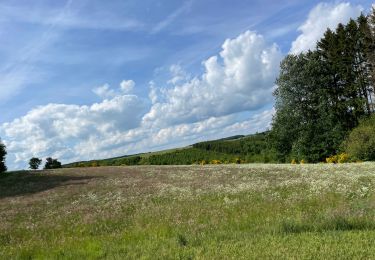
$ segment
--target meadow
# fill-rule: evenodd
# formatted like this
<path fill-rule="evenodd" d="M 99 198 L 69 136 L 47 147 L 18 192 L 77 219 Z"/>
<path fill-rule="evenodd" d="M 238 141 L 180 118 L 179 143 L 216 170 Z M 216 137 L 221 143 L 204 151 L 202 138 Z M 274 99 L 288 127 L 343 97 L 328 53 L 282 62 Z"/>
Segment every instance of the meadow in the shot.
<path fill-rule="evenodd" d="M 268 164 L 184 166 L 141 166 L 74 168 L 29 172 L 8 173 L 0 178 L 0 259 L 125 259 L 270 259 L 274 258 L 293 259 L 375 259 L 375 163 L 359 163 L 354 164 L 314 164 L 296 165 Z"/>

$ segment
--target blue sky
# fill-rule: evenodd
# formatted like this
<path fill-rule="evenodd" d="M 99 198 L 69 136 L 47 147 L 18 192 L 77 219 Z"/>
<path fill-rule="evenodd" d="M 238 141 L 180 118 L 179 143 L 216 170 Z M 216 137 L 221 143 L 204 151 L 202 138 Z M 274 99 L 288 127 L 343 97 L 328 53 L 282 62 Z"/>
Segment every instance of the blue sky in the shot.
<path fill-rule="evenodd" d="M 269 126 L 273 106 L 272 91 L 277 74 L 279 60 L 289 52 L 306 51 L 326 28 L 355 16 L 361 11 L 368 11 L 372 1 L 329 2 L 288 0 L 284 1 L 248 1 L 242 0 L 220 1 L 209 0 L 169 1 L 39 1 L 18 1 L 0 1 L 0 136 L 9 148 L 8 165 L 12 168 L 23 168 L 29 156 L 45 157 L 50 156 L 59 157 L 64 162 L 80 159 L 102 158 L 136 152 L 161 149 L 239 133 L 245 134 L 263 130 Z M 27 141 L 33 142 L 32 149 L 27 145 Z"/>

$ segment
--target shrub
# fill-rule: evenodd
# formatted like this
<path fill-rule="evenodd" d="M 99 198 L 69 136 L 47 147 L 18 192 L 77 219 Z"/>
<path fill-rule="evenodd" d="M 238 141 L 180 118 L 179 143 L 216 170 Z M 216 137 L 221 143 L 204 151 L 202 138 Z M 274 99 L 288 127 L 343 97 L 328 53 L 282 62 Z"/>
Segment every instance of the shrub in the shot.
<path fill-rule="evenodd" d="M 338 163 L 338 156 L 337 155 L 333 155 L 331 156 L 326 158 L 326 163 L 334 163 L 334 164 Z"/>
<path fill-rule="evenodd" d="M 350 161 L 349 156 L 349 155 L 345 153 L 342 153 L 338 155 L 338 163 L 346 163 Z"/>
<path fill-rule="evenodd" d="M 333 155 L 331 156 L 326 158 L 326 163 L 346 163 L 350 162 L 350 158 L 348 154 L 344 153 L 342 153 L 337 155 Z"/>
<path fill-rule="evenodd" d="M 357 128 L 353 129 L 344 143 L 343 142 L 342 149 L 352 158 L 358 160 L 371 161 L 375 161 L 375 114 L 372 117 L 366 120 L 361 122 Z"/>
<path fill-rule="evenodd" d="M 209 163 L 212 164 L 221 164 L 223 163 L 219 160 L 213 160 Z"/>

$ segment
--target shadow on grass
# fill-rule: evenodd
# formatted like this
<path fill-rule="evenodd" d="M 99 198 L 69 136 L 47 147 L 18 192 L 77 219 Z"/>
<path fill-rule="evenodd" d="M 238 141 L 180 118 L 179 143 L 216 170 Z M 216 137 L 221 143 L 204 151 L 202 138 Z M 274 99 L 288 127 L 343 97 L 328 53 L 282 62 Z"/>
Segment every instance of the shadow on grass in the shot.
<path fill-rule="evenodd" d="M 0 174 L 0 199 L 8 197 L 28 195 L 52 189 L 60 186 L 75 185 L 82 185 L 86 184 L 91 179 L 98 178 L 102 177 L 84 176 L 76 176 L 58 175 L 54 175 L 50 173 L 40 172 L 33 173 L 28 171 L 20 171 L 18 172 L 13 172 L 4 174 Z"/>
<path fill-rule="evenodd" d="M 326 219 L 320 222 L 312 223 L 299 223 L 292 221 L 288 220 L 281 223 L 280 228 L 281 233 L 288 234 L 295 234 L 307 232 L 316 232 L 321 233 L 331 231 L 354 231 L 375 230 L 375 223 L 369 219 L 353 218 L 336 217 L 331 219 Z"/>

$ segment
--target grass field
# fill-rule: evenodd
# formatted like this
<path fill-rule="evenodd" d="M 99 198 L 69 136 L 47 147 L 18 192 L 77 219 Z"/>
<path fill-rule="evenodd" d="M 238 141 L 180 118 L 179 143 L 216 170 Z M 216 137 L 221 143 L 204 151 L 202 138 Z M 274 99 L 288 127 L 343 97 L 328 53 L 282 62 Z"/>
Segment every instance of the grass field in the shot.
<path fill-rule="evenodd" d="M 356 164 L 328 165 L 262 165 L 158 166 L 78 168 L 33 173 L 23 172 L 0 177 L 0 259 L 7 259 L 98 259 L 102 258 L 119 259 L 129 258 L 160 259 L 260 259 L 279 258 L 302 259 L 375 259 L 375 163 L 370 163 Z"/>

